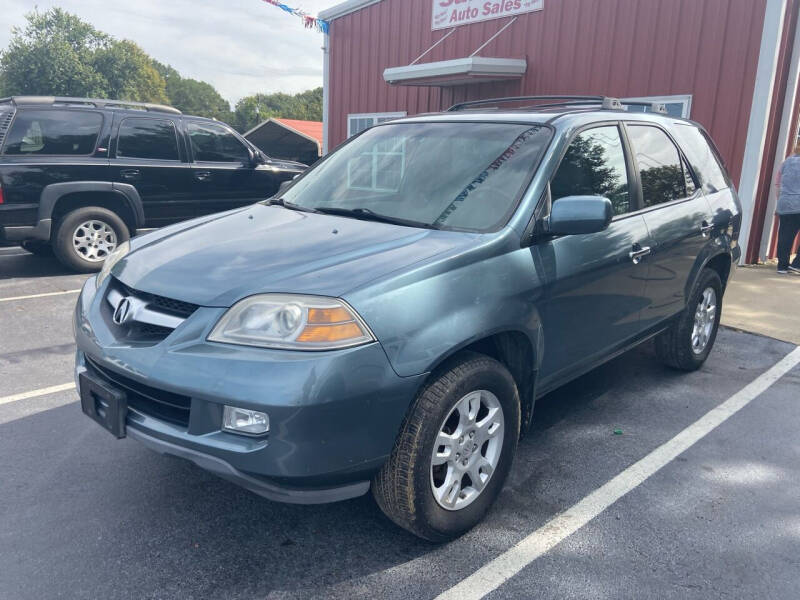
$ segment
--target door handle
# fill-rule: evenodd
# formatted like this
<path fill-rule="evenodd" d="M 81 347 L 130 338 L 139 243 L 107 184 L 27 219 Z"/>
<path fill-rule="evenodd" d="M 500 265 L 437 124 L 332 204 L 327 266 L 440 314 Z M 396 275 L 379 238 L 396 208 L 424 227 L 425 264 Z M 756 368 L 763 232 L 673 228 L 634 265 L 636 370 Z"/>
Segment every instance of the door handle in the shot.
<path fill-rule="evenodd" d="M 212 178 L 212 173 L 209 171 L 196 171 L 194 174 L 194 178 L 198 181 L 208 181 Z"/>
<path fill-rule="evenodd" d="M 120 171 L 120 173 L 122 178 L 128 180 L 138 180 L 141 176 L 141 171 L 138 169 L 124 169 Z"/>
<path fill-rule="evenodd" d="M 714 225 L 710 224 L 706 221 L 703 221 L 700 228 L 701 235 L 705 238 L 710 238 L 711 233 L 714 229 Z"/>
<path fill-rule="evenodd" d="M 650 255 L 652 251 L 650 247 L 642 247 L 638 244 L 634 244 L 632 251 L 628 254 L 630 258 L 635 265 L 639 264 L 645 256 Z"/>

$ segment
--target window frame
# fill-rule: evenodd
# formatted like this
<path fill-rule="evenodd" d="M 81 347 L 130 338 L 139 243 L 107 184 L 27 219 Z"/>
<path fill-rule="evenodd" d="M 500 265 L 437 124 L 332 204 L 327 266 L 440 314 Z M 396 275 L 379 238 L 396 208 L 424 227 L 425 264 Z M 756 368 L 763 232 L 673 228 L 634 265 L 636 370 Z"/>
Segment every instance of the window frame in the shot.
<path fill-rule="evenodd" d="M 56 108 L 38 107 L 22 107 L 17 109 L 3 139 L 2 147 L 0 147 L 0 156 L 9 156 L 18 158 L 55 157 L 94 157 L 98 150 L 98 143 L 105 129 L 106 123 L 106 116 L 102 111 L 77 108 L 60 107 Z M 29 112 L 79 112 L 99 115 L 101 119 L 97 135 L 92 145 L 92 149 L 89 153 L 57 154 L 41 154 L 37 153 L 25 154 L 6 154 L 9 139 L 9 135 L 20 116 Z"/>
<path fill-rule="evenodd" d="M 652 96 L 638 97 L 633 97 L 625 98 L 621 100 L 623 103 L 627 101 L 634 102 L 642 102 L 668 104 L 680 103 L 684 106 L 680 118 L 686 119 L 690 119 L 693 98 L 693 94 L 686 94 L 684 95 Z M 643 111 L 646 113 L 649 111 Z"/>
<path fill-rule="evenodd" d="M 407 117 L 407 112 L 403 111 L 399 111 L 397 112 L 369 113 L 356 113 L 348 114 L 347 119 L 347 137 L 348 139 L 362 132 L 353 133 L 351 125 L 353 119 L 372 119 L 372 124 L 363 130 L 362 131 L 389 121 L 396 119 Z M 379 122 L 378 119 L 385 119 Z"/>
<path fill-rule="evenodd" d="M 185 127 L 186 144 L 190 159 L 190 163 L 195 164 L 228 165 L 232 165 L 236 168 L 245 167 L 249 166 L 247 160 L 237 161 L 222 161 L 198 160 L 195 154 L 195 149 L 191 137 L 190 127 L 193 125 L 219 127 L 231 134 L 244 148 L 248 156 L 251 156 L 252 149 L 231 127 L 221 122 L 209 122 L 197 120 L 185 120 Z"/>
<path fill-rule="evenodd" d="M 612 221 L 620 220 L 641 212 L 641 188 L 637 171 L 633 162 L 632 150 L 623 121 L 618 120 L 609 120 L 605 121 L 598 121 L 587 124 L 575 130 L 570 137 L 559 156 L 552 171 L 548 176 L 545 197 L 548 206 L 542 216 L 549 216 L 553 201 L 551 190 L 551 184 L 557 173 L 570 147 L 576 138 L 587 131 L 594 129 L 608 127 L 616 127 L 620 136 L 624 155 L 628 180 L 630 203 L 630 210 L 625 213 L 613 216 Z M 534 211 L 535 215 L 539 208 Z"/>
<path fill-rule="evenodd" d="M 184 162 L 181 153 L 181 146 L 178 125 L 174 119 L 166 116 L 160 116 L 120 115 L 120 119 L 115 129 L 113 153 L 113 159 L 133 161 L 163 162 L 176 163 Z M 172 159 L 162 158 L 152 158 L 123 155 L 119 155 L 120 141 L 120 133 L 123 125 L 126 120 L 134 120 L 136 119 L 144 119 L 154 121 L 169 121 L 172 125 L 175 138 L 177 154 L 177 158 Z"/>

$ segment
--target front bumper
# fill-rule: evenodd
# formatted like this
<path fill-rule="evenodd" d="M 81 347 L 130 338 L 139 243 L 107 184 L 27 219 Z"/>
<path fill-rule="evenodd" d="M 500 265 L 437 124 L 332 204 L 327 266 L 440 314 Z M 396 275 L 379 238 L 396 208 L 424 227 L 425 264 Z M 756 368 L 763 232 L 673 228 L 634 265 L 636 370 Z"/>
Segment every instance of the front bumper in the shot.
<path fill-rule="evenodd" d="M 76 371 L 97 369 L 146 390 L 160 390 L 170 397 L 178 394 L 189 402 L 188 421 L 182 423 L 142 408 L 131 409 L 126 420 L 128 435 L 163 453 L 179 456 L 272 500 L 301 503 L 330 502 L 360 495 L 368 491 L 370 479 L 388 457 L 409 404 L 415 396 L 423 376 L 406 378 L 396 375 L 379 343 L 333 352 L 296 352 L 251 348 L 206 342 L 206 337 L 225 309 L 201 307 L 163 341 L 151 345 L 117 339 L 107 320 L 102 300 L 107 282 L 96 294 L 94 277 L 87 280 L 74 313 L 77 348 Z M 264 437 L 245 437 L 220 430 L 223 405 L 227 404 L 268 412 L 271 432 Z"/>

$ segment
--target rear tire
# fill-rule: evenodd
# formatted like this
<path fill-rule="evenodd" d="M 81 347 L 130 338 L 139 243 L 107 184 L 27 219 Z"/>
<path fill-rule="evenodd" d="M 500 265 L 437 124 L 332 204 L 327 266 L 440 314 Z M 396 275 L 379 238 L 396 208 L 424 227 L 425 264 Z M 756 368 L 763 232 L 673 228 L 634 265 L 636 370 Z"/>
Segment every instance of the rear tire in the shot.
<path fill-rule="evenodd" d="M 52 246 L 48 242 L 36 240 L 22 242 L 20 246 L 28 252 L 38 256 L 52 256 L 53 252 Z"/>
<path fill-rule="evenodd" d="M 655 346 L 657 356 L 666 365 L 679 370 L 692 371 L 699 369 L 705 362 L 714 345 L 719 326 L 722 308 L 723 288 L 721 280 L 717 272 L 706 268 L 701 274 L 684 310 L 667 331 L 656 337 Z M 711 310 L 713 305 L 713 315 Z"/>
<path fill-rule="evenodd" d="M 84 207 L 69 212 L 60 220 L 53 239 L 53 249 L 58 260 L 64 265 L 72 270 L 85 273 L 96 272 L 100 270 L 105 259 L 120 243 L 128 240 L 130 236 L 128 228 L 120 217 L 110 210 L 99 207 Z"/>
<path fill-rule="evenodd" d="M 373 480 L 372 491 L 379 506 L 392 521 L 414 534 L 429 541 L 442 542 L 461 536 L 480 522 L 499 494 L 511 467 L 520 432 L 520 404 L 518 392 L 512 376 L 502 364 L 489 357 L 471 352 L 463 354 L 446 364 L 421 392 L 412 406 L 402 426 L 389 459 Z M 469 415 L 460 412 L 465 406 L 469 407 Z M 481 480 L 474 484 L 470 476 Z"/>

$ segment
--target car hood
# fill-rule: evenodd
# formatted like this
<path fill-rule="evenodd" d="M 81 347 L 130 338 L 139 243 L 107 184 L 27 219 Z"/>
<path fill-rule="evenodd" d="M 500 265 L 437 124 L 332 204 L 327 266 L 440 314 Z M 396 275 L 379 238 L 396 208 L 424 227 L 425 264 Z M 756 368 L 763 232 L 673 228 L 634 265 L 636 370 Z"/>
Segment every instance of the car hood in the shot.
<path fill-rule="evenodd" d="M 241 298 L 258 293 L 273 292 L 339 296 L 391 272 L 403 269 L 428 258 L 465 250 L 475 243 L 476 234 L 430 230 L 290 210 L 280 207 L 257 204 L 247 208 L 181 223 L 135 239 L 130 253 L 113 267 L 112 274 L 131 288 L 204 306 L 229 306 Z"/>

